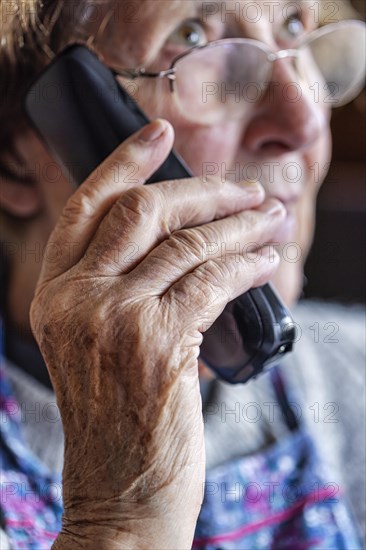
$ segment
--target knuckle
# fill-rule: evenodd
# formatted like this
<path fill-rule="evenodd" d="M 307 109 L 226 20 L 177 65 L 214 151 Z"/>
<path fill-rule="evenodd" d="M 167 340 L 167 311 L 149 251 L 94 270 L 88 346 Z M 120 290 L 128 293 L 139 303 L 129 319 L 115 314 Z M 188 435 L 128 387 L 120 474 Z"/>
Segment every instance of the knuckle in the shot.
<path fill-rule="evenodd" d="M 178 230 L 171 234 L 169 240 L 174 246 L 179 248 L 183 252 L 184 252 L 188 255 L 198 257 L 196 258 L 201 258 L 204 244 L 204 240 L 201 233 L 198 229 L 192 229 L 182 229 Z"/>
<path fill-rule="evenodd" d="M 125 214 L 127 212 L 129 217 L 136 221 L 141 221 L 141 219 L 149 218 L 151 215 L 160 210 L 161 203 L 159 190 L 152 189 L 147 186 L 132 188 L 125 192 L 117 202 L 117 207 L 121 209 Z"/>
<path fill-rule="evenodd" d="M 228 295 L 228 282 L 231 275 L 228 266 L 222 264 L 212 259 L 208 259 L 196 272 L 196 275 L 200 281 L 203 293 L 206 295 L 207 300 L 207 304 L 212 303 L 219 299 L 226 298 Z"/>
<path fill-rule="evenodd" d="M 220 226 L 214 224 L 214 222 L 197 228 L 197 234 L 201 244 L 209 242 L 211 243 L 215 243 L 219 245 L 225 241 L 227 229 L 229 228 L 233 221 L 227 218 L 224 222 L 220 222 Z"/>
<path fill-rule="evenodd" d="M 208 264 L 207 269 L 212 282 L 221 287 L 224 282 L 229 282 L 234 279 L 237 273 L 238 269 L 238 264 L 240 261 L 240 257 L 238 262 L 217 260 L 217 261 L 211 259 Z"/>
<path fill-rule="evenodd" d="M 63 210 L 63 214 L 62 215 L 65 222 L 71 223 L 81 219 L 88 219 L 95 215 L 96 209 L 91 196 L 91 192 L 86 189 L 81 193 L 72 195 L 69 199 L 66 205 Z"/>
<path fill-rule="evenodd" d="M 212 259 L 209 259 L 205 264 L 205 270 L 210 280 L 210 284 L 215 284 L 215 286 L 221 286 L 225 272 L 227 269 L 227 264 L 220 264 Z"/>

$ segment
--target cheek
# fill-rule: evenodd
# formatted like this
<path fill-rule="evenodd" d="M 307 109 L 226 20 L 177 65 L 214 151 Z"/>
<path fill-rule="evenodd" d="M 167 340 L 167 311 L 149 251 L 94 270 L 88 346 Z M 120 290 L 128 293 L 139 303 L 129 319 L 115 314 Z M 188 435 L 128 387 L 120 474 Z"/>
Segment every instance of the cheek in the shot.
<path fill-rule="evenodd" d="M 187 120 L 179 111 L 172 95 L 167 88 L 167 81 L 157 80 L 153 82 L 145 83 L 144 87 L 136 87 L 136 83 L 127 85 L 126 81 L 121 81 L 126 88 L 133 92 L 134 98 L 150 120 L 161 117 L 169 121 L 174 128 L 175 132 L 174 150 L 180 155 L 188 165 L 195 176 L 208 175 L 207 171 L 217 175 L 222 168 L 229 170 L 233 163 L 238 150 L 238 146 L 243 129 L 242 123 L 234 122 L 211 126 L 203 126 Z"/>
<path fill-rule="evenodd" d="M 194 175 L 204 178 L 208 176 L 218 176 L 224 179 L 235 179 L 230 176 L 230 171 L 233 165 L 240 137 L 237 127 L 233 124 L 228 124 L 217 127 L 207 128 L 198 127 L 193 125 L 189 126 L 176 124 L 173 120 L 172 122 L 176 132 L 175 149 L 189 165 Z"/>
<path fill-rule="evenodd" d="M 298 221 L 298 233 L 297 240 L 304 251 L 304 257 L 308 252 L 312 242 L 315 226 L 316 199 L 320 188 L 328 172 L 331 158 L 331 147 L 332 143 L 330 129 L 327 128 L 316 146 L 305 156 L 303 161 L 307 171 L 307 177 L 303 187 L 303 192 L 296 208 L 296 213 Z"/>
<path fill-rule="evenodd" d="M 330 127 L 327 126 L 318 141 L 308 152 L 303 155 L 302 160 L 306 176 L 303 183 L 303 197 L 309 201 L 312 200 L 315 206 L 317 195 L 326 177 L 330 167 L 332 148 L 332 141 Z"/>

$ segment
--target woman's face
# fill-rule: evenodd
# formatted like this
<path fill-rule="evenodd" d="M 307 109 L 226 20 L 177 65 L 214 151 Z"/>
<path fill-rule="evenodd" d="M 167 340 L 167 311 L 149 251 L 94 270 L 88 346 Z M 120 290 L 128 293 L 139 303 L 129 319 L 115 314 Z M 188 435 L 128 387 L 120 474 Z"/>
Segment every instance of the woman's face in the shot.
<path fill-rule="evenodd" d="M 215 125 L 205 125 L 192 122 L 177 106 L 166 81 L 142 79 L 128 83 L 128 88 L 150 118 L 164 117 L 173 124 L 176 134 L 175 148 L 197 176 L 215 175 L 222 178 L 240 180 L 256 178 L 262 183 L 268 196 L 276 197 L 285 204 L 288 215 L 279 239 L 278 247 L 282 260 L 275 284 L 289 304 L 297 298 L 301 289 L 303 265 L 312 239 L 316 195 L 327 170 L 330 158 L 329 110 L 323 101 L 314 102 L 314 91 L 304 84 L 289 58 L 274 62 L 268 88 L 257 104 L 248 104 L 240 118 L 223 121 Z M 316 13 L 307 0 L 295 2 L 281 1 L 270 3 L 263 0 L 234 2 L 201 2 L 194 0 L 147 1 L 129 5 L 129 11 L 121 4 L 112 18 L 107 40 L 103 41 L 103 54 L 107 62 L 130 68 L 142 67 L 155 71 L 168 68 L 175 57 L 195 45 L 223 38 L 240 37 L 259 40 L 275 51 L 292 47 L 318 25 Z M 222 102 L 232 101 L 232 94 L 224 92 L 220 96 Z M 115 31 L 115 20 L 124 26 L 124 32 Z M 187 94 L 191 90 L 187 80 Z"/>
<path fill-rule="evenodd" d="M 176 136 L 174 148 L 185 160 L 195 175 L 205 177 L 212 174 L 224 179 L 239 180 L 257 178 L 265 188 L 267 195 L 280 199 L 286 207 L 288 215 L 278 239 L 281 263 L 274 282 L 282 297 L 291 305 L 301 292 L 303 265 L 312 239 L 316 194 L 327 170 L 330 156 L 329 110 L 323 101 L 314 102 L 314 91 L 302 82 L 290 59 L 275 61 L 268 87 L 258 103 L 245 106 L 245 115 L 235 119 L 224 120 L 215 125 L 205 125 L 190 121 L 177 107 L 166 81 L 139 79 L 129 89 L 150 118 L 165 117 L 173 124 Z M 115 2 L 112 16 L 96 43 L 106 61 L 127 68 L 145 67 L 150 70 L 167 69 L 174 58 L 194 45 L 223 38 L 241 37 L 259 40 L 275 51 L 291 47 L 310 31 L 317 27 L 315 3 L 307 0 L 267 2 L 263 0 L 250 1 L 202 2 L 195 0 L 141 0 L 136 2 Z M 39 227 L 33 233 L 37 239 L 48 237 L 68 197 L 74 191 L 65 178 L 51 184 L 41 176 L 39 183 L 41 201 Z M 26 162 L 36 163 L 41 174 L 48 174 L 41 168 L 52 161 L 36 138 L 23 135 L 19 137 L 20 154 Z M 29 214 L 36 208 L 26 199 L 21 207 Z M 28 302 L 33 292 L 28 274 L 22 284 L 29 285 Z M 39 263 L 31 268 L 35 285 Z"/>

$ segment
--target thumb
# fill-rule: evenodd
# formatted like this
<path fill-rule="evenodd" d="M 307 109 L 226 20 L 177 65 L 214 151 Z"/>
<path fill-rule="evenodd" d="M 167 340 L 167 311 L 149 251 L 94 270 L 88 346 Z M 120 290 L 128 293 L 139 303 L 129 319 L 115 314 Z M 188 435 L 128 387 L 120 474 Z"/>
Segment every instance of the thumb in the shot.
<path fill-rule="evenodd" d="M 95 170 L 88 177 L 68 200 L 58 221 L 49 239 L 49 245 L 58 252 L 50 258 L 45 255 L 41 273 L 40 282 L 54 278 L 69 269 L 79 261 L 102 220 L 122 193 L 132 187 L 136 187 L 145 183 L 164 161 L 170 152 L 174 142 L 174 131 L 170 123 L 162 119 L 158 119 L 145 126 L 126 140 Z"/>
<path fill-rule="evenodd" d="M 168 121 L 161 119 L 157 119 L 148 124 L 132 135 L 118 147 L 111 154 L 86 180 L 81 187 L 88 186 L 90 181 L 95 183 L 98 179 L 98 189 L 105 182 L 106 187 L 114 186 L 118 194 L 130 188 L 145 183 L 151 176 L 161 165 L 167 157 L 173 147 L 174 135 L 174 131 L 171 125 Z"/>

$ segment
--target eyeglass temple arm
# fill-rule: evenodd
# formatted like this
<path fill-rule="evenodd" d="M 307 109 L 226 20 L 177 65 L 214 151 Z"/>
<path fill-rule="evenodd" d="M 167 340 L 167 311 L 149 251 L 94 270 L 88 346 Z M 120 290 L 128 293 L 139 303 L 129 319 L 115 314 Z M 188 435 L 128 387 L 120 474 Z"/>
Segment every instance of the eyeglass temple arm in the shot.
<path fill-rule="evenodd" d="M 170 89 L 172 93 L 174 89 L 174 82 L 176 78 L 176 68 L 172 67 L 168 69 L 157 72 L 150 72 L 143 68 L 129 69 L 124 69 L 117 66 L 109 65 L 110 69 L 114 75 L 130 79 L 136 79 L 140 77 L 153 78 L 168 78 L 170 83 Z M 299 49 L 288 49 L 286 50 L 282 50 L 268 55 L 268 60 L 273 62 L 280 59 L 291 58 L 297 58 L 299 55 Z"/>
<path fill-rule="evenodd" d="M 129 69 L 124 69 L 117 66 L 109 65 L 109 67 L 112 71 L 115 76 L 119 76 L 131 79 L 135 79 L 140 77 L 155 78 L 167 78 L 172 81 L 174 81 L 176 77 L 176 68 L 172 67 L 168 69 L 157 72 L 150 72 L 143 68 Z M 267 56 L 269 61 L 275 61 L 281 59 L 292 57 L 299 57 L 299 49 L 286 49 L 271 53 Z"/>
<path fill-rule="evenodd" d="M 119 67 L 113 66 L 109 66 L 115 76 L 119 76 L 131 79 L 135 79 L 140 77 L 157 78 L 167 78 L 170 80 L 175 80 L 175 72 L 176 72 L 175 68 L 172 68 L 157 72 L 151 72 L 147 71 L 143 68 L 139 69 L 123 69 Z"/>

